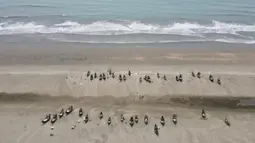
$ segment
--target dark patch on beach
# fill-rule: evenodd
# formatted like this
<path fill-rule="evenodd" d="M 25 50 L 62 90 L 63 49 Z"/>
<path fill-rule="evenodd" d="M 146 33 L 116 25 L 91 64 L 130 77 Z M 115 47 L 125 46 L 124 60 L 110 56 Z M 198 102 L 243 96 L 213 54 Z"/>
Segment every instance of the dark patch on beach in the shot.
<path fill-rule="evenodd" d="M 69 96 L 62 96 L 56 97 L 58 96 L 54 97 L 49 95 L 38 94 L 32 93 L 2 93 L 4 92 L 0 93 L 0 102 L 33 102 L 37 101 L 35 102 L 53 101 L 62 101 L 67 100 L 71 101 L 75 99 Z"/>
<path fill-rule="evenodd" d="M 207 107 L 218 108 L 241 109 L 255 109 L 255 98 L 241 97 L 230 97 L 208 96 L 180 96 L 174 95 L 176 96 L 170 95 L 160 96 L 146 96 L 146 99 L 134 100 L 135 96 L 121 97 L 117 98 L 109 95 L 105 96 L 97 97 L 85 96 L 87 97 L 76 98 L 69 96 L 58 96 L 42 95 L 31 93 L 26 93 L 20 94 L 16 93 L 11 94 L 7 93 L 0 93 L 0 102 L 57 102 L 64 101 L 69 103 L 73 103 L 78 102 L 88 105 L 109 106 L 115 105 L 117 106 L 140 105 L 162 106 L 171 107 L 179 107 L 196 108 Z"/>
<path fill-rule="evenodd" d="M 241 101 L 246 100 L 254 100 L 254 98 L 242 97 L 227 97 L 209 96 L 204 97 L 198 96 L 177 96 L 179 97 L 173 96 L 175 97 L 164 96 L 164 97 L 156 99 L 156 103 L 163 104 L 168 104 L 172 106 L 182 106 L 192 108 L 210 107 L 215 108 L 223 108 L 238 109 L 255 108 L 255 104 L 251 105 L 253 104 L 245 105 L 246 104 L 240 105 Z"/>

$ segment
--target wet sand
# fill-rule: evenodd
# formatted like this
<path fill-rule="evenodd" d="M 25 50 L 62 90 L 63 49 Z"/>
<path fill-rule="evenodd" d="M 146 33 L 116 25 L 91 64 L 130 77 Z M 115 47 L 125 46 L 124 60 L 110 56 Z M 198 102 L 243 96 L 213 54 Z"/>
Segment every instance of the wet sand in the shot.
<path fill-rule="evenodd" d="M 0 82 L 0 128 L 5 129 L 0 132 L 0 142 L 16 142 L 20 143 L 47 142 L 57 142 L 76 143 L 80 142 L 103 143 L 126 142 L 132 143 L 157 142 L 204 143 L 206 142 L 225 143 L 255 142 L 253 134 L 255 125 L 254 120 L 254 108 L 250 101 L 254 99 L 255 72 L 254 63 L 255 50 L 251 49 L 237 50 L 233 49 L 213 50 L 196 49 L 192 50 L 184 49 L 153 49 L 134 48 L 129 50 L 112 48 L 106 49 L 74 49 L 70 50 L 66 48 L 61 49 L 55 48 L 46 50 L 25 48 L 17 50 L 13 49 L 0 48 Z M 70 105 L 74 105 L 76 111 L 53 124 L 54 130 L 50 130 L 51 124 L 42 125 L 41 121 L 47 113 L 58 113 L 62 108 L 66 108 Z M 116 78 L 109 77 L 106 81 L 99 81 L 97 77 L 91 81 L 86 75 L 88 70 L 98 73 L 104 73 L 110 68 L 116 73 Z M 126 123 L 120 123 L 120 113 L 124 115 L 129 121 L 130 116 L 139 115 L 139 123 L 132 128 Z M 89 114 L 92 121 L 86 124 L 82 121 L 78 124 L 78 108 L 83 108 L 85 113 Z M 153 83 L 139 82 L 139 78 L 149 74 Z M 208 120 L 200 120 L 201 108 L 205 108 L 208 115 Z M 208 78 L 211 73 L 215 79 L 221 78 L 222 85 L 210 82 Z M 174 125 L 171 120 L 174 113 L 178 115 L 178 125 Z M 155 123 L 160 127 L 159 136 L 155 135 L 153 129 Z M 163 114 L 166 118 L 166 125 L 162 127 L 159 120 Z M 145 114 L 149 116 L 149 126 L 144 125 L 143 118 Z M 126 75 L 127 79 L 124 83 L 118 80 L 119 74 Z M 183 74 L 183 82 L 176 82 L 175 75 Z M 196 72 L 200 71 L 202 75 L 200 79 L 191 75 L 192 71 Z M 227 127 L 223 120 L 226 116 L 231 123 L 231 127 Z M 110 115 L 113 119 L 112 126 L 107 126 L 107 120 Z M 103 120 L 99 120 L 98 116 L 100 111 L 104 112 L 105 116 Z M 128 70 L 132 70 L 132 76 L 127 76 Z M 71 130 L 73 124 L 77 125 L 75 129 Z M 166 74 L 167 80 L 161 78 Z M 155 75 L 158 71 L 160 78 Z M 243 105 L 249 102 L 249 106 Z M 55 136 L 50 136 L 51 132 Z"/>

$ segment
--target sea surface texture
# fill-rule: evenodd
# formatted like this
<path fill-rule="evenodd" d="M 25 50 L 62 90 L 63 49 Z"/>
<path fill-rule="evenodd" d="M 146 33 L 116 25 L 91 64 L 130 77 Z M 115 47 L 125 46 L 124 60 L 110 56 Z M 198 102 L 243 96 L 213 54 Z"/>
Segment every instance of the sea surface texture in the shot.
<path fill-rule="evenodd" d="M 43 38 L 51 41 L 66 42 L 89 43 L 117 43 L 126 44 L 131 43 L 136 44 L 180 43 L 187 42 L 217 42 L 245 44 L 255 44 L 255 0 L 0 0 L 0 34 L 1 38 L 14 36 L 18 37 Z"/>

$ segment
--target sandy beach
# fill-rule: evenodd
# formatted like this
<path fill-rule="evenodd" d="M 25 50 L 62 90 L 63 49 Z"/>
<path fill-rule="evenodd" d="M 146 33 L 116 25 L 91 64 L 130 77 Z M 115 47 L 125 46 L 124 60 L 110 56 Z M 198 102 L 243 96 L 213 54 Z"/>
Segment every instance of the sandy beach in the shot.
<path fill-rule="evenodd" d="M 255 80 L 255 52 L 254 48 L 234 49 L 228 48 L 216 49 L 182 48 L 184 49 L 168 48 L 87 48 L 77 47 L 72 49 L 68 48 L 52 47 L 43 49 L 39 48 L 19 48 L 1 47 L 0 52 L 0 127 L 0 143 L 33 143 L 54 142 L 77 143 L 83 142 L 94 143 L 113 143 L 117 142 L 130 143 L 149 143 L 158 142 L 167 143 L 172 142 L 181 143 L 251 143 L 255 141 L 253 134 L 255 126 L 253 104 Z M 42 125 L 41 120 L 48 114 L 59 113 L 62 108 L 67 109 L 68 105 L 73 105 L 75 109 L 73 113 L 60 119 L 53 125 L 49 123 Z M 130 116 L 139 115 L 139 123 L 130 128 L 129 122 Z M 200 120 L 202 107 L 206 110 L 208 120 Z M 178 124 L 174 125 L 171 118 L 174 113 L 178 115 Z M 150 76 L 152 82 L 138 81 L 146 75 Z M 159 126 L 159 137 L 154 134 L 154 123 Z M 97 73 L 97 77 L 92 80 L 87 75 L 88 70 L 92 74 Z M 84 114 L 82 118 L 77 117 L 79 108 L 83 108 Z M 143 119 L 145 115 L 149 115 L 149 124 L 145 126 Z M 165 117 L 166 125 L 162 126 L 160 122 L 161 115 Z M 183 78 L 183 82 L 177 82 L 175 77 L 181 74 Z M 99 80 L 99 74 L 106 73 L 106 80 Z M 110 69 L 116 74 L 115 79 L 106 72 Z M 86 123 L 82 120 L 86 113 L 91 121 Z M 192 73 L 201 72 L 201 78 L 193 77 Z M 126 75 L 126 81 L 119 81 L 119 75 Z M 126 119 L 123 124 L 119 120 L 122 113 Z M 108 127 L 107 122 L 108 117 L 112 117 L 112 124 Z M 225 117 L 230 121 L 231 126 L 227 126 L 224 122 Z M 101 111 L 105 114 L 101 121 L 98 116 Z M 213 75 L 214 82 L 209 81 L 209 75 Z M 71 127 L 75 124 L 76 128 L 72 130 Z M 219 78 L 221 83 L 216 83 Z M 132 74 L 128 75 L 129 69 Z M 50 136 L 51 132 L 55 136 Z M 156 76 L 158 72 L 160 77 Z"/>

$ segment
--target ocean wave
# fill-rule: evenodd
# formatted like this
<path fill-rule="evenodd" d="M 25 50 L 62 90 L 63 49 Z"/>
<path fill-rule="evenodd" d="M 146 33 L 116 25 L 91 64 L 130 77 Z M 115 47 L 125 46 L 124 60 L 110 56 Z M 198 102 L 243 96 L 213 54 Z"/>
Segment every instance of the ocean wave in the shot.
<path fill-rule="evenodd" d="M 215 41 L 219 42 L 232 43 L 237 43 L 254 44 L 255 39 L 255 24 L 251 25 L 234 23 L 226 23 L 213 20 L 211 24 L 203 24 L 188 22 L 177 22 L 165 25 L 159 24 L 144 23 L 136 21 L 121 20 L 117 22 L 102 21 L 98 21 L 87 24 L 83 24 L 78 22 L 72 21 L 66 21 L 66 22 L 49 25 L 40 24 L 35 22 L 27 22 L 29 23 L 19 22 L 14 23 L 4 22 L 0 23 L 0 35 L 9 35 L 32 34 L 42 34 L 46 35 L 46 38 L 57 41 L 68 42 L 93 43 L 161 43 L 184 42 Z M 81 39 L 76 36 L 62 36 L 58 34 L 82 35 L 86 37 Z M 249 33 L 248 36 L 241 34 Z M 147 34 L 153 37 L 148 38 Z M 179 36 L 176 40 L 176 35 Z M 170 37 L 175 36 L 175 39 Z M 49 36 L 53 34 L 54 36 Z"/>
<path fill-rule="evenodd" d="M 15 34 L 22 34 L 45 33 L 58 33 L 77 34 L 100 35 L 111 35 L 132 34 L 137 33 L 160 34 L 168 34 L 191 35 L 197 35 L 206 33 L 231 34 L 236 34 L 239 32 L 255 32 L 255 24 L 251 25 L 243 24 L 229 23 L 225 23 L 213 20 L 211 24 L 201 24 L 188 22 L 178 23 L 174 23 L 166 25 L 152 24 L 139 22 L 135 21 L 115 22 L 102 21 L 98 21 L 88 24 L 82 24 L 77 22 L 69 21 L 65 21 L 67 22 L 55 24 L 50 26 L 48 26 L 34 22 L 22 23 L 24 22 L 10 23 L 6 22 L 0 23 L 0 34 L 4 35 Z"/>

